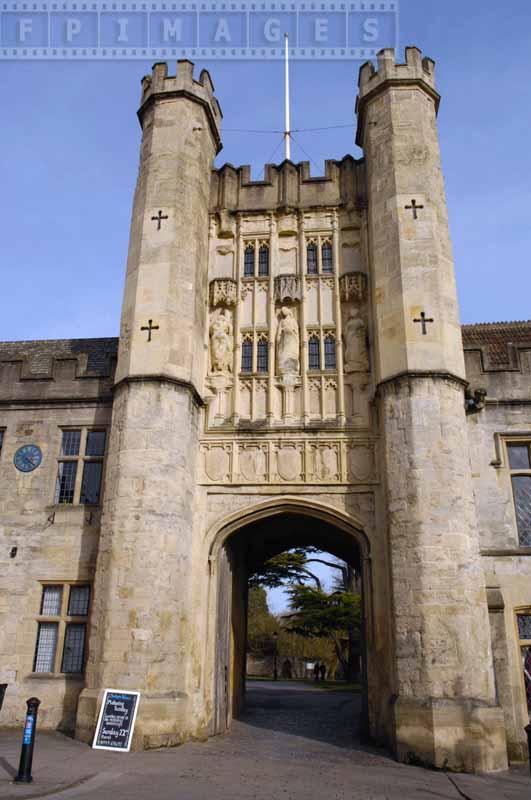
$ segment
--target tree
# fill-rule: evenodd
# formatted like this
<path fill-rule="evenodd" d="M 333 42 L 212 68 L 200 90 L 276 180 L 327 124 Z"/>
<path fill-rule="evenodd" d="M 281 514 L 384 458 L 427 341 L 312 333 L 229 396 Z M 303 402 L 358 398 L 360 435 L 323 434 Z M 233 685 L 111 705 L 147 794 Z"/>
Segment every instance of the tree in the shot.
<path fill-rule="evenodd" d="M 355 676 L 352 642 L 359 639 L 361 620 L 361 595 L 343 591 L 336 591 L 329 594 L 320 589 L 316 589 L 303 584 L 294 584 L 289 589 L 291 614 L 285 616 L 290 630 L 306 638 L 329 638 L 333 643 L 336 655 L 342 667 L 347 680 L 352 680 Z"/>
<path fill-rule="evenodd" d="M 287 551 L 268 560 L 250 577 L 250 586 L 273 588 L 281 586 L 289 586 L 291 609 L 293 613 L 287 616 L 289 629 L 303 637 L 316 639 L 326 637 L 332 641 L 334 649 L 348 681 L 356 678 L 361 618 L 361 600 L 358 590 L 358 577 L 354 568 L 345 562 L 338 560 L 328 560 L 313 546 Z M 324 592 L 318 576 L 313 573 L 310 567 L 311 563 L 319 563 L 337 571 L 333 593 Z M 293 620 L 298 616 L 298 625 L 293 626 Z M 308 581 L 314 585 L 308 587 Z"/>
<path fill-rule="evenodd" d="M 271 650 L 273 646 L 274 638 L 273 634 L 278 631 L 279 623 L 277 619 L 270 611 L 267 602 L 267 596 L 266 591 L 263 587 L 257 586 L 253 586 L 249 588 L 248 605 L 248 612 L 247 631 L 248 649 L 252 652 L 266 652 Z"/>

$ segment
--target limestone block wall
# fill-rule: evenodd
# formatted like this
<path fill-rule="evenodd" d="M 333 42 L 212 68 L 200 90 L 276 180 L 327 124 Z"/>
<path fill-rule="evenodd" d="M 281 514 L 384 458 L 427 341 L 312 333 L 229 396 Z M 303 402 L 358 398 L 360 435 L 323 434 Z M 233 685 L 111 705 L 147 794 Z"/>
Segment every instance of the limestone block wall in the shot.
<path fill-rule="evenodd" d="M 25 713 L 25 700 L 33 694 L 41 699 L 39 726 L 73 731 L 78 697 L 84 683 L 83 675 L 67 675 L 63 673 L 34 673 L 34 661 L 43 583 L 66 584 L 80 582 L 92 584 L 98 548 L 100 524 L 100 508 L 81 505 L 55 505 L 55 490 L 63 427 L 109 430 L 111 418 L 109 359 L 115 356 L 116 340 L 74 340 L 58 342 L 0 343 L 0 430 L 4 431 L 0 459 L 0 682 L 8 685 L 0 720 L 1 725 L 21 724 Z M 36 444 L 42 451 L 42 464 L 29 474 L 18 471 L 13 464 L 14 453 L 25 444 Z"/>

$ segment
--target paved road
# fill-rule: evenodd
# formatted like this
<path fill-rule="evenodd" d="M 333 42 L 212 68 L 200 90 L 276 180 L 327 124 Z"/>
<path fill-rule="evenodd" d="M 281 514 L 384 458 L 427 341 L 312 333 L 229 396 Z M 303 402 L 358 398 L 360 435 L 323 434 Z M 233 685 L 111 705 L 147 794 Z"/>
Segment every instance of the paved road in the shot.
<path fill-rule="evenodd" d="M 247 711 L 227 735 L 216 737 L 205 743 L 190 743 L 178 748 L 153 752 L 122 754 L 93 751 L 88 747 L 58 734 L 39 734 L 33 771 L 35 783 L 29 787 L 11 784 L 11 776 L 17 764 L 20 736 L 5 732 L 0 735 L 0 798 L 48 797 L 63 800 L 94 797 L 100 800 L 285 800 L 434 800 L 530 800 L 531 781 L 524 770 L 495 777 L 455 776 L 398 764 L 385 751 L 362 746 L 358 732 L 359 695 L 324 692 L 312 686 L 281 682 L 273 683 L 250 683 Z"/>

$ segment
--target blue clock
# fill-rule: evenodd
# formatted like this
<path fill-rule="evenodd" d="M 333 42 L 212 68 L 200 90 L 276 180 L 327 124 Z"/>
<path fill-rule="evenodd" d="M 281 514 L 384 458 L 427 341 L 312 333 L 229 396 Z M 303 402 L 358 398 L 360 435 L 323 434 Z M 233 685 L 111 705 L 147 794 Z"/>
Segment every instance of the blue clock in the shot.
<path fill-rule="evenodd" d="M 33 444 L 29 444 L 21 447 L 17 450 L 14 456 L 14 464 L 17 469 L 22 472 L 28 473 L 36 469 L 42 463 L 42 452 L 39 447 Z"/>

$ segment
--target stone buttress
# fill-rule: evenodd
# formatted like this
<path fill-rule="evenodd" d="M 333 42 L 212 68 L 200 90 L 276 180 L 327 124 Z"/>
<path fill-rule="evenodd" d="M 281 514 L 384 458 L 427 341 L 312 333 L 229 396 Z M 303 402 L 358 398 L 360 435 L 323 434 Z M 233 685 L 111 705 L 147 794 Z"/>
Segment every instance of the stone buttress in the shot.
<path fill-rule="evenodd" d="M 357 142 L 365 152 L 369 203 L 368 216 L 374 326 L 374 363 L 382 441 L 382 478 L 386 491 L 395 639 L 395 695 L 394 706 L 396 749 L 399 759 L 470 771 L 504 769 L 507 763 L 503 717 L 496 702 L 484 580 L 479 557 L 478 537 L 471 481 L 464 404 L 465 373 L 453 265 L 436 124 L 439 96 L 435 90 L 434 63 L 415 48 L 406 48 L 406 64 L 396 64 L 393 50 L 380 51 L 377 71 L 370 62 L 360 68 Z"/>
<path fill-rule="evenodd" d="M 196 462 L 204 361 L 203 345 L 207 289 L 210 172 L 216 152 L 220 149 L 219 128 L 222 115 L 206 70 L 195 81 L 191 62 L 180 61 L 175 77 L 168 77 L 166 64 L 155 64 L 152 75 L 143 80 L 139 118 L 143 133 L 139 173 L 134 201 L 116 377 L 101 538 L 95 585 L 86 687 L 80 698 L 76 735 L 88 740 L 93 732 L 98 698 L 103 687 L 139 690 L 142 694 L 135 734 L 135 747 L 151 747 L 174 743 L 201 731 L 187 728 L 189 684 L 192 678 L 196 633 L 189 604 L 192 564 Z"/>

